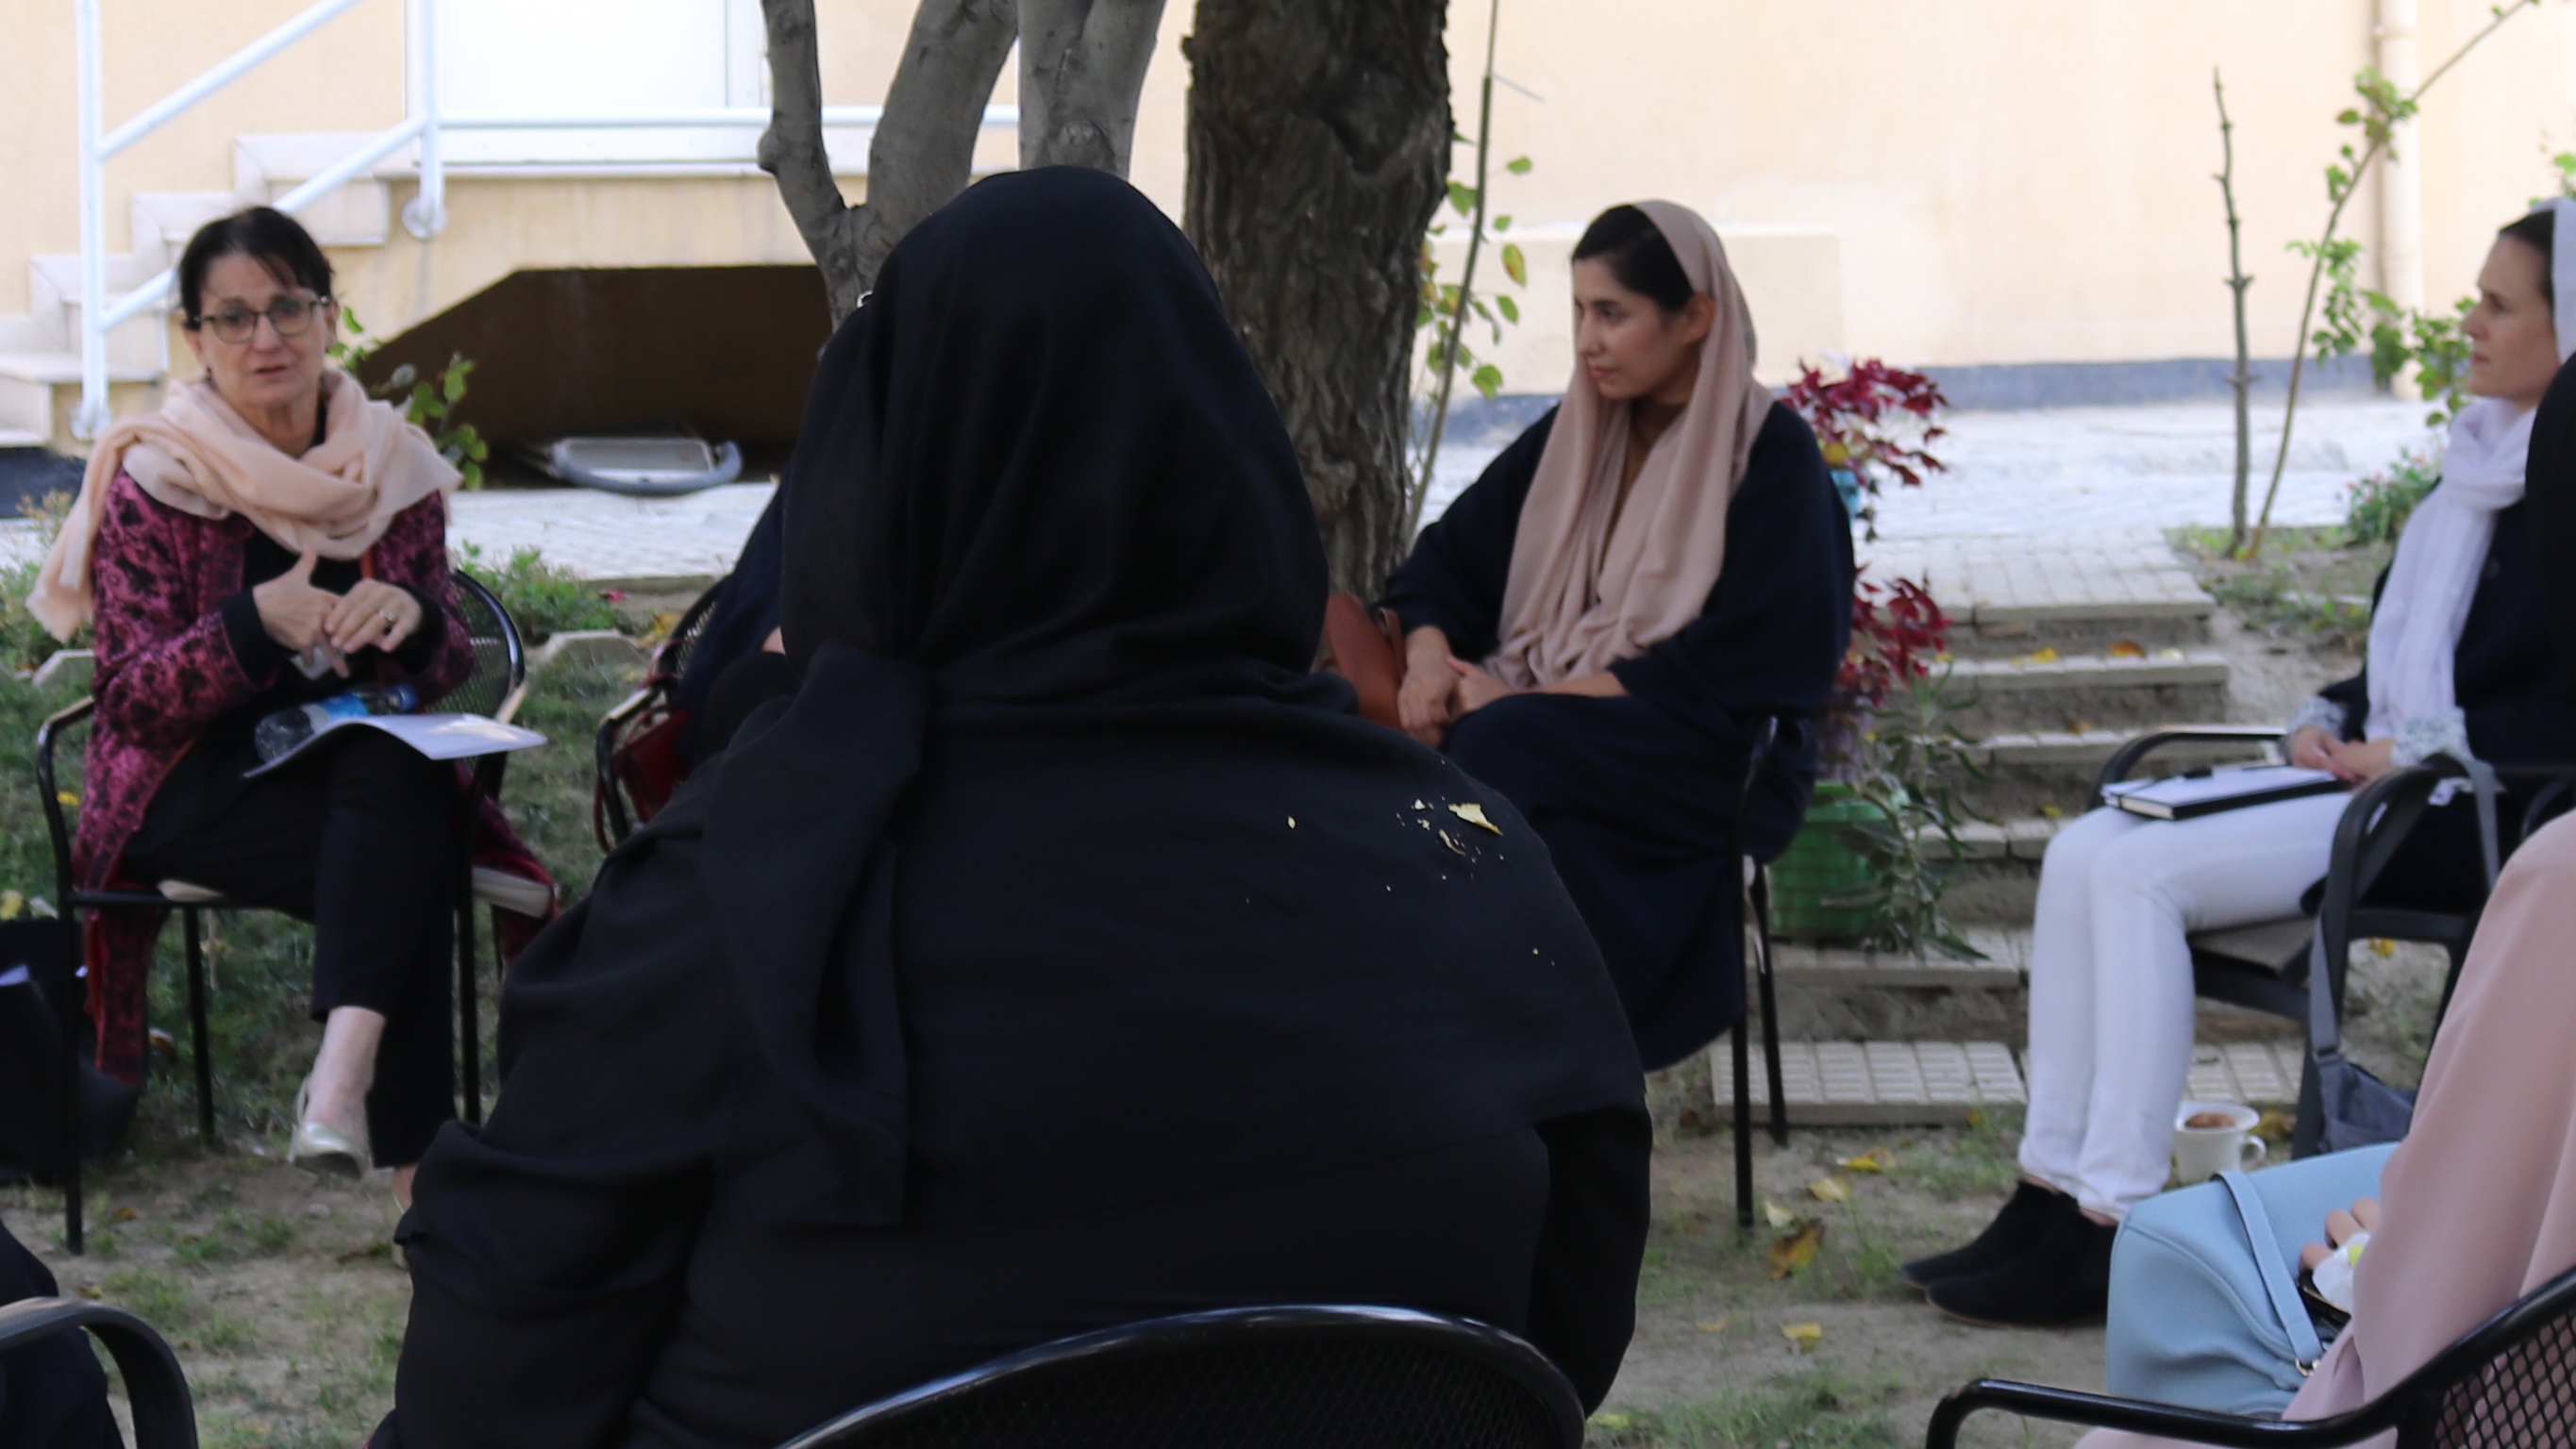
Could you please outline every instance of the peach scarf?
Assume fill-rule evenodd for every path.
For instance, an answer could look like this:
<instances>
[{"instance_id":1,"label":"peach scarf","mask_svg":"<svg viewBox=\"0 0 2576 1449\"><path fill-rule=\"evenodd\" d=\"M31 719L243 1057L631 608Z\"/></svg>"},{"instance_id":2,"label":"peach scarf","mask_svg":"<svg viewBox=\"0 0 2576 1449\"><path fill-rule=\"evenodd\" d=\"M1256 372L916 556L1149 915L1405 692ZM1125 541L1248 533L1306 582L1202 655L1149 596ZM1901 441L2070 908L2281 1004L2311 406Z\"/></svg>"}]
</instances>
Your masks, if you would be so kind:
<instances>
[{"instance_id":1,"label":"peach scarf","mask_svg":"<svg viewBox=\"0 0 2576 1449\"><path fill-rule=\"evenodd\" d=\"M2472 1327L2576 1264L2576 1051L2576 993L2568 990L2566 942L2576 938L2576 816L2552 822L2514 853L2485 912L2449 1013L2435 1041L2409 1136L2388 1161L2381 1183L2383 1219L2357 1269L2354 1320L2289 1406L2285 1418L2310 1421L2351 1410L2388 1390ZM2165 1442L2105 1431L2087 1437L2079 1449L2135 1449ZM2383 1449L2393 1435L2368 1442ZM2321 1241L2322 1224L2306 1225Z\"/></svg>"},{"instance_id":2,"label":"peach scarf","mask_svg":"<svg viewBox=\"0 0 2576 1449\"><path fill-rule=\"evenodd\" d=\"M1697 380L1684 411L1652 448L1622 508L1617 494L1629 429L1629 405L1604 400L1578 361L1535 474L1518 524L1502 607L1501 648L1485 665L1517 690L1600 672L1679 631L1700 614L1724 564L1728 509L1772 400L1752 376L1756 350L1752 320L1715 230L1695 212L1668 201L1636 203L1668 241L1693 288L1716 302L1716 322L1701 348Z\"/></svg>"},{"instance_id":3,"label":"peach scarf","mask_svg":"<svg viewBox=\"0 0 2576 1449\"><path fill-rule=\"evenodd\" d=\"M58 638L68 639L93 616L92 554L113 481L122 470L158 502L196 516L218 520L239 513L288 550L344 560L358 558L382 536L395 516L433 493L452 492L460 476L438 453L428 437L389 403L367 399L355 380L334 367L323 372L325 439L299 457L288 456L263 438L201 378L176 388L158 412L116 422L94 447L77 500L40 569L27 607Z\"/></svg>"}]
</instances>

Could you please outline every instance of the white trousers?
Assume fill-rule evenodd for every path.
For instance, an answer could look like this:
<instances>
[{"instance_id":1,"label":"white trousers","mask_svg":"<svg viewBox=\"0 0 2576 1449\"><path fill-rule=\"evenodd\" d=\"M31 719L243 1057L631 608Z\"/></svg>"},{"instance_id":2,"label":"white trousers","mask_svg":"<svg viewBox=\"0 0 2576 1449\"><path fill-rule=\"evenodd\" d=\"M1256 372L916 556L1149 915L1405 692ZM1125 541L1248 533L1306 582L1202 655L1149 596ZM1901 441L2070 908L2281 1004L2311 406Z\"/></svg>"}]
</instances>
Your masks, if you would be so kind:
<instances>
[{"instance_id":1,"label":"white trousers","mask_svg":"<svg viewBox=\"0 0 2576 1449\"><path fill-rule=\"evenodd\" d=\"M2176 1116L2184 1096L2194 1041L2194 991L2186 932L2247 924L2292 914L2306 888L2326 873L2334 828L2349 798L2335 792L2176 822L2149 820L2110 808L2096 809L2060 831L2047 849L2041 874L2031 955L2027 1073L2030 1102L2019 1160L2026 1173L2075 1197L2083 1208L2115 1218L2164 1188Z\"/></svg>"}]
</instances>

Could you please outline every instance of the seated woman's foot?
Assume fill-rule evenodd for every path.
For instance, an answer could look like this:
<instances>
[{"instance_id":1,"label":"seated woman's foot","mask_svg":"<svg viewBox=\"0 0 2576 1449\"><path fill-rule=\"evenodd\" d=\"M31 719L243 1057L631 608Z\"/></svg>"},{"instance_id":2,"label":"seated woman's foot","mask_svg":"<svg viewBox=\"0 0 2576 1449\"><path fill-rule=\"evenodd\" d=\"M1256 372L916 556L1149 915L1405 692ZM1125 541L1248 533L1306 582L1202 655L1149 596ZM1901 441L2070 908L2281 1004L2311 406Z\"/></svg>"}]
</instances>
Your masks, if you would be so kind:
<instances>
[{"instance_id":1,"label":"seated woman's foot","mask_svg":"<svg viewBox=\"0 0 2576 1449\"><path fill-rule=\"evenodd\" d=\"M2107 1309L2110 1259L2117 1225L2096 1223L2077 1208L2072 1199L2059 1197L2041 1234L2022 1255L1981 1273L1935 1281L1926 1291L1927 1301L1948 1317L1975 1325L2001 1327L2072 1327L2102 1322Z\"/></svg>"},{"instance_id":2,"label":"seated woman's foot","mask_svg":"<svg viewBox=\"0 0 2576 1449\"><path fill-rule=\"evenodd\" d=\"M2027 1251L2039 1238L2050 1220L2059 1210L2074 1211L2073 1199L2025 1179L1985 1230L1969 1244L1957 1250L1908 1262L1897 1271L1900 1281L1923 1290L1944 1279L1969 1276L2000 1267Z\"/></svg>"},{"instance_id":3,"label":"seated woman's foot","mask_svg":"<svg viewBox=\"0 0 2576 1449\"><path fill-rule=\"evenodd\" d=\"M289 1163L321 1175L355 1179L364 1175L369 1165L369 1147L362 1115L355 1131L343 1130L314 1111L311 1104L311 1082L309 1078L299 1089L295 1106L295 1124L286 1156Z\"/></svg>"}]
</instances>

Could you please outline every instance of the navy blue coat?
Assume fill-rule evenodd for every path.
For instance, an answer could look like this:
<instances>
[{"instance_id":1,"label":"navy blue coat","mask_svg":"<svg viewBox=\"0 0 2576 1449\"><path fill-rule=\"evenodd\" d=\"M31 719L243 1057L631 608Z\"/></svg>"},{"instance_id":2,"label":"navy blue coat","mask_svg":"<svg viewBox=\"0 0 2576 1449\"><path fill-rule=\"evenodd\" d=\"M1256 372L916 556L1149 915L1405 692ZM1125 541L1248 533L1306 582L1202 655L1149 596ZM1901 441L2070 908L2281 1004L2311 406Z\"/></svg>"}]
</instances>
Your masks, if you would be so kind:
<instances>
[{"instance_id":1,"label":"navy blue coat","mask_svg":"<svg viewBox=\"0 0 2576 1449\"><path fill-rule=\"evenodd\" d=\"M1610 699L1531 693L1508 697L1457 722L1443 748L1466 770L1513 801L1537 830L1609 965L1646 1066L1662 1067L1691 1054L1731 1026L1743 1009L1739 889L1729 880L1739 808L1753 741L1765 716L1780 716L1783 731L1743 829L1742 849L1763 860L1783 851L1801 821L1817 773L1814 717L1826 704L1847 646L1854 567L1848 522L1811 431L1790 408L1775 403L1754 443L1745 477L1729 507L1725 564L1696 622L1613 668L1629 695ZM1523 506L1556 414L1553 410L1519 437L1417 542L1383 599L1410 628L1440 626L1461 658L1482 659L1497 649L1502 599Z\"/></svg>"}]
</instances>

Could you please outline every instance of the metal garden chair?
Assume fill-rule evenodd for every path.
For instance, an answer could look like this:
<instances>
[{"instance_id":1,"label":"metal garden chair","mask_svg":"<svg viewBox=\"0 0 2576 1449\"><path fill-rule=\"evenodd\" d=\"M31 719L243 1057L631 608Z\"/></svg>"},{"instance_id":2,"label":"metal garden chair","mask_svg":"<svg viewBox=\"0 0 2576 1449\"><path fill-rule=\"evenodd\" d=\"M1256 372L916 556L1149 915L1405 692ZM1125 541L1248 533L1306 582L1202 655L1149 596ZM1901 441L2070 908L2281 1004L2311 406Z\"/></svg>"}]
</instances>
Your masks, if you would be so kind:
<instances>
[{"instance_id":1,"label":"metal garden chair","mask_svg":"<svg viewBox=\"0 0 2576 1449\"><path fill-rule=\"evenodd\" d=\"M2308 1021L2307 976L2313 938L2330 968L2332 996L2340 1013L2344 1001L2349 947L2353 941L2379 938L2439 945L2448 959L2448 974L2441 1001L2445 1011L2483 907L2483 899L2463 913L2393 907L2371 901L2371 890L2445 782L2467 780L2468 768L2443 756L2421 765L2392 771L2354 792L2337 825L2320 910L2237 927L2195 932L2189 935L2197 995L2301 1022ZM2097 775L2095 799L2102 803L2107 786L2143 775L2139 767L2154 752L2180 744L2273 746L2281 735L2275 727L2226 725L2176 727L2139 736L2116 751ZM2509 831L2503 820L2487 866L2489 880L2503 859L2562 802L2576 766L2498 766L2493 769L2499 782L2537 786L2529 806ZM2302 1156L2313 1150L2321 1120L2312 1082L2302 1082L2295 1150Z\"/></svg>"},{"instance_id":2,"label":"metal garden chair","mask_svg":"<svg viewBox=\"0 0 2576 1449\"><path fill-rule=\"evenodd\" d=\"M1384 1307L1300 1306L1220 1310L1152 1320L1061 1339L863 1406L793 1438L781 1449L1580 1449L1584 1413L1572 1388L1544 1355L1511 1334L1468 1320Z\"/></svg>"},{"instance_id":3,"label":"metal garden chair","mask_svg":"<svg viewBox=\"0 0 2576 1449\"><path fill-rule=\"evenodd\" d=\"M2260 1420L2050 1387L1981 1379L1949 1395L1936 1409L1927 1432L1927 1449L1954 1449L1962 1423L1978 1411L1996 1410L2077 1425L2112 1428L2232 1449L2336 1449L2394 1429L2398 1449L2526 1449L2567 1445L2576 1434L2576 1271L2569 1271L2493 1316L2377 1399L2331 1419L2300 1422Z\"/></svg>"},{"instance_id":4,"label":"metal garden chair","mask_svg":"<svg viewBox=\"0 0 2576 1449\"><path fill-rule=\"evenodd\" d=\"M687 716L673 705L672 694L690 659L722 585L721 581L701 594L652 653L642 684L603 717L595 739L594 827L603 849L612 849L658 810L687 773L678 747Z\"/></svg>"},{"instance_id":5,"label":"metal garden chair","mask_svg":"<svg viewBox=\"0 0 2576 1449\"><path fill-rule=\"evenodd\" d=\"M58 780L56 756L67 735L93 718L95 699L89 696L50 716L36 737L36 783L54 854L64 937L63 967L51 993L66 1018L64 1068L67 1082L77 1082L76 1054L86 1034L67 1025L79 1001L78 974L83 964L82 912L121 908L174 909L182 916L198 1128L204 1141L215 1140L213 1089L200 918L202 912L263 909L186 881L164 881L151 888L87 890L75 886L72 862L73 827ZM459 843L456 942L464 1114L469 1123L481 1121L482 1098L475 906L506 907L542 917L549 903L532 899L542 888L472 864L480 802L499 796L508 758L501 753L473 760ZM436 703L443 709L512 719L526 694L526 653L517 625L495 594L461 571L453 579L475 658L471 674ZM76 1115L67 1114L64 1182L67 1250L82 1252L81 1159Z\"/></svg>"},{"instance_id":6,"label":"metal garden chair","mask_svg":"<svg viewBox=\"0 0 2576 1449\"><path fill-rule=\"evenodd\" d=\"M78 1299L31 1298L0 1306L0 1357L60 1334L86 1330L97 1338L115 1360L126 1391L137 1449L196 1449L198 1440L191 1395L183 1372L167 1342L143 1320L124 1310Z\"/></svg>"}]
</instances>

